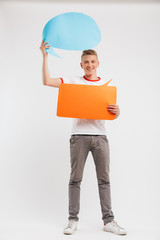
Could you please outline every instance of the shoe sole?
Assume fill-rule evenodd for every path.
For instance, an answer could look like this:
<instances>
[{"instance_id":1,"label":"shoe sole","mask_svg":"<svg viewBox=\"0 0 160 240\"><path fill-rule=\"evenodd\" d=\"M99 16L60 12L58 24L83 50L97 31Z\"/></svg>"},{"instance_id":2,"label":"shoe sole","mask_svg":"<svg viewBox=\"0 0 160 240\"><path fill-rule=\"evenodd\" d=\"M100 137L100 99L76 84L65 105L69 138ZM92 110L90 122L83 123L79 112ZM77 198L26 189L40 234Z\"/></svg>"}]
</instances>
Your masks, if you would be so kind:
<instances>
[{"instance_id":1,"label":"shoe sole","mask_svg":"<svg viewBox=\"0 0 160 240\"><path fill-rule=\"evenodd\" d=\"M70 235L74 234L77 230L77 228L71 233L69 233L65 232L67 233L63 232L65 235Z\"/></svg>"},{"instance_id":2,"label":"shoe sole","mask_svg":"<svg viewBox=\"0 0 160 240\"><path fill-rule=\"evenodd\" d=\"M66 235L70 235L74 234L74 232L72 233L68 233L62 232Z\"/></svg>"},{"instance_id":3,"label":"shoe sole","mask_svg":"<svg viewBox=\"0 0 160 240\"><path fill-rule=\"evenodd\" d=\"M127 233L116 233L116 232L103 229L103 231L113 233L117 235L127 235Z\"/></svg>"}]
</instances>

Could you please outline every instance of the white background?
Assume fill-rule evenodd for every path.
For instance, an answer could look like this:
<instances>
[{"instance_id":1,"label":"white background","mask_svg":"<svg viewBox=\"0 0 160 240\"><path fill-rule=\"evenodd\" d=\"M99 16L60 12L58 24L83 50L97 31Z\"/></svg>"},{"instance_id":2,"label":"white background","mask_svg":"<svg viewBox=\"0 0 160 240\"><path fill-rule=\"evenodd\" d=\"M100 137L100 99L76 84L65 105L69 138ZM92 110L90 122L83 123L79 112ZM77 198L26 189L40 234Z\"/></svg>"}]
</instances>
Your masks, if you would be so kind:
<instances>
[{"instance_id":1,"label":"white background","mask_svg":"<svg viewBox=\"0 0 160 240\"><path fill-rule=\"evenodd\" d=\"M67 239L62 230L67 225L68 211L68 185L70 170L69 147L69 141L72 123L72 119L60 118L56 116L58 89L44 86L42 82L42 54L39 48L42 40L42 32L45 25L50 19L57 15L65 12L76 11L88 14L97 22L102 34L102 40L94 49L98 52L100 64L98 71L98 76L103 77L110 75L113 80L111 85L117 86L118 95L117 102L121 111L119 118L113 121L106 121L107 136L110 144L111 170L111 185L112 207L116 220L120 225L128 230L128 234L124 239L149 239L156 240L160 239L159 221L160 209L160 179L159 170L160 152L159 139L160 129L159 124L160 120L159 107L160 99L159 94L160 82L160 3L143 3L139 4L129 3L101 3L97 4L85 3L40 3L0 2L0 40L1 44L0 57L0 146L0 239L10 240L31 239L37 240L46 239ZM81 189L81 204L79 226L79 231L70 239L119 239L119 236L102 231L103 224L101 218L101 214L96 176L94 164L90 153L85 168ZM63 57L61 59L48 55L51 78L75 74L82 75L83 71L80 67L80 60L81 52L68 51L56 49L57 53Z\"/></svg>"}]
</instances>

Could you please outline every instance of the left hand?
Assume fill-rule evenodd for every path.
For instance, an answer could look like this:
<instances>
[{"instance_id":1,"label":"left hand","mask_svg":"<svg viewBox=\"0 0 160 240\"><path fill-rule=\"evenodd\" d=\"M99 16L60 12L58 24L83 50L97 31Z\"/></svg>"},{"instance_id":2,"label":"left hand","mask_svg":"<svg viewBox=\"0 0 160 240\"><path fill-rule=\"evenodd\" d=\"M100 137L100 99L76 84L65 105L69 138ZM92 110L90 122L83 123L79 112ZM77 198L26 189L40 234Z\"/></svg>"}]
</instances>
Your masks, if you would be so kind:
<instances>
[{"instance_id":1,"label":"left hand","mask_svg":"<svg viewBox=\"0 0 160 240\"><path fill-rule=\"evenodd\" d=\"M107 110L111 113L115 114L115 118L116 118L120 115L120 111L119 106L114 104L111 104L107 106Z\"/></svg>"}]
</instances>

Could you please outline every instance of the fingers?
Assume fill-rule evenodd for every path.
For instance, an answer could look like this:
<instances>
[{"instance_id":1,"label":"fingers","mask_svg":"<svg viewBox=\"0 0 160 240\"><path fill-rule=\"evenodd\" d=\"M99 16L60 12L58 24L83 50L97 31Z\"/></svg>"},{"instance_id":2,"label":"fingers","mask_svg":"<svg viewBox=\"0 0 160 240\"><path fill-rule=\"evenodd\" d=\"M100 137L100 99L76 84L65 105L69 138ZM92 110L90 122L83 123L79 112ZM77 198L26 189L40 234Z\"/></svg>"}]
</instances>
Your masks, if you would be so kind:
<instances>
[{"instance_id":1,"label":"fingers","mask_svg":"<svg viewBox=\"0 0 160 240\"><path fill-rule=\"evenodd\" d=\"M115 110L107 110L111 113L117 114L116 113L118 112Z\"/></svg>"},{"instance_id":2,"label":"fingers","mask_svg":"<svg viewBox=\"0 0 160 240\"><path fill-rule=\"evenodd\" d=\"M108 109L117 109L115 108L117 107L113 106L108 105L107 108Z\"/></svg>"},{"instance_id":3,"label":"fingers","mask_svg":"<svg viewBox=\"0 0 160 240\"><path fill-rule=\"evenodd\" d=\"M118 105L114 104L110 104L106 107L114 108L119 107Z\"/></svg>"},{"instance_id":4,"label":"fingers","mask_svg":"<svg viewBox=\"0 0 160 240\"><path fill-rule=\"evenodd\" d=\"M117 107L116 106L112 106L108 105L107 108L107 110L112 110L110 111L117 109Z\"/></svg>"},{"instance_id":5,"label":"fingers","mask_svg":"<svg viewBox=\"0 0 160 240\"><path fill-rule=\"evenodd\" d=\"M40 48L43 54L45 55L49 54L45 51L45 49L49 49L50 47L51 46L46 44L48 44L48 42L44 42L44 38L43 37L42 42Z\"/></svg>"},{"instance_id":6,"label":"fingers","mask_svg":"<svg viewBox=\"0 0 160 240\"><path fill-rule=\"evenodd\" d=\"M106 109L111 113L117 113L117 110L110 109Z\"/></svg>"},{"instance_id":7,"label":"fingers","mask_svg":"<svg viewBox=\"0 0 160 240\"><path fill-rule=\"evenodd\" d=\"M107 109L117 109L118 111L119 107L119 106L115 104L109 104L107 107Z\"/></svg>"},{"instance_id":8,"label":"fingers","mask_svg":"<svg viewBox=\"0 0 160 240\"><path fill-rule=\"evenodd\" d=\"M49 42L44 42L44 38L43 37L42 42L43 46L45 44Z\"/></svg>"},{"instance_id":9,"label":"fingers","mask_svg":"<svg viewBox=\"0 0 160 240\"><path fill-rule=\"evenodd\" d=\"M45 45L49 42L44 42L46 43L42 43L42 46L47 46Z\"/></svg>"},{"instance_id":10,"label":"fingers","mask_svg":"<svg viewBox=\"0 0 160 240\"><path fill-rule=\"evenodd\" d=\"M116 114L118 111L119 106L114 104L111 104L107 106L107 110L111 113L112 113Z\"/></svg>"},{"instance_id":11,"label":"fingers","mask_svg":"<svg viewBox=\"0 0 160 240\"><path fill-rule=\"evenodd\" d=\"M41 44L41 46L47 46L45 45L49 42L44 42L44 37ZM48 44L48 46L49 46L49 45Z\"/></svg>"}]
</instances>

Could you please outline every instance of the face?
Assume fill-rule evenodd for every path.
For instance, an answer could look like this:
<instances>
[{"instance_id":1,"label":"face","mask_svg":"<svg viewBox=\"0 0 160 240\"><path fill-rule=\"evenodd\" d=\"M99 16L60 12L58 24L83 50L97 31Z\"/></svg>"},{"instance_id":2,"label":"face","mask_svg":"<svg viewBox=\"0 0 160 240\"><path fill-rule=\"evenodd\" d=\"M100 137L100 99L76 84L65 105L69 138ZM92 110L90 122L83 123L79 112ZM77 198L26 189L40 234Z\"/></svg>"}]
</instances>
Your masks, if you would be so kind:
<instances>
[{"instance_id":1,"label":"face","mask_svg":"<svg viewBox=\"0 0 160 240\"><path fill-rule=\"evenodd\" d=\"M94 55L84 55L82 58L82 60L80 64L83 69L85 73L85 75L91 76L92 75L96 75L96 70L99 65L99 62L96 56Z\"/></svg>"}]
</instances>

